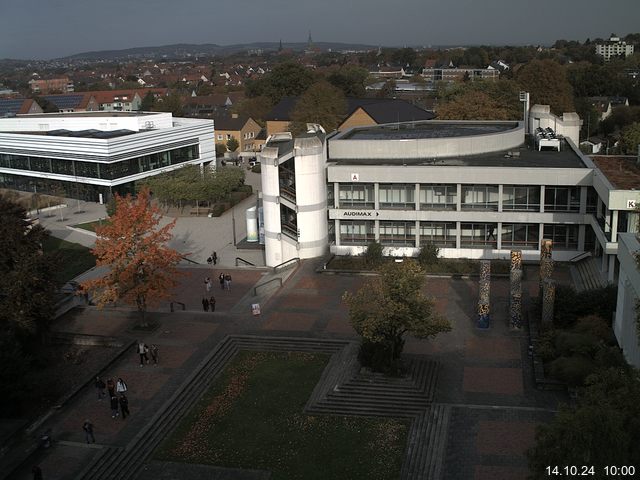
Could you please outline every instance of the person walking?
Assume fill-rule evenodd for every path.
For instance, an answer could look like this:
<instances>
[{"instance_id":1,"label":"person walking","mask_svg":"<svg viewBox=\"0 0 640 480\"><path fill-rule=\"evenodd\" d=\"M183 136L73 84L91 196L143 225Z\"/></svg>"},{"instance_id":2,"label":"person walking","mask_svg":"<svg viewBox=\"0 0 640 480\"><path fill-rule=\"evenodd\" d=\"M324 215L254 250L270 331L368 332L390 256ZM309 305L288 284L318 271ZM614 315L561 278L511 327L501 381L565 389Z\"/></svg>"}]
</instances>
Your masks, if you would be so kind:
<instances>
[{"instance_id":1,"label":"person walking","mask_svg":"<svg viewBox=\"0 0 640 480\"><path fill-rule=\"evenodd\" d=\"M110 397L115 396L115 393L116 385L113 379L113 378L110 377L107 381L106 384L109 394Z\"/></svg>"},{"instance_id":2,"label":"person walking","mask_svg":"<svg viewBox=\"0 0 640 480\"><path fill-rule=\"evenodd\" d=\"M205 282L204 280L206 292L208 293L210 292L212 287L212 283L210 277L206 277Z\"/></svg>"},{"instance_id":3,"label":"person walking","mask_svg":"<svg viewBox=\"0 0 640 480\"><path fill-rule=\"evenodd\" d=\"M209 300L210 308L211 308L211 312L215 312L216 300L214 296L212 295Z\"/></svg>"},{"instance_id":4,"label":"person walking","mask_svg":"<svg viewBox=\"0 0 640 480\"><path fill-rule=\"evenodd\" d=\"M121 378L119 377L116 383L116 391L118 395L125 394L127 391L127 385L125 381Z\"/></svg>"},{"instance_id":5,"label":"person walking","mask_svg":"<svg viewBox=\"0 0 640 480\"><path fill-rule=\"evenodd\" d=\"M209 309L209 302L206 297L203 297L202 300L203 311L207 312Z\"/></svg>"},{"instance_id":6,"label":"person walking","mask_svg":"<svg viewBox=\"0 0 640 480\"><path fill-rule=\"evenodd\" d=\"M97 376L95 380L94 385L95 387L97 392L98 400L102 400L105 396L106 394L105 390L106 386L105 382L102 380L100 376Z\"/></svg>"},{"instance_id":7,"label":"person walking","mask_svg":"<svg viewBox=\"0 0 640 480\"><path fill-rule=\"evenodd\" d=\"M119 416L119 404L118 399L116 396L112 396L110 401L110 405L112 414L112 418L114 418L114 419Z\"/></svg>"},{"instance_id":8,"label":"person walking","mask_svg":"<svg viewBox=\"0 0 640 480\"><path fill-rule=\"evenodd\" d=\"M219 281L221 289L224 289L225 287L225 277L224 273L220 273L219 277Z\"/></svg>"},{"instance_id":9,"label":"person walking","mask_svg":"<svg viewBox=\"0 0 640 480\"><path fill-rule=\"evenodd\" d=\"M158 364L159 356L159 350L156 344L152 344L150 348L150 351L152 359L154 363L154 365L157 365Z\"/></svg>"},{"instance_id":10,"label":"person walking","mask_svg":"<svg viewBox=\"0 0 640 480\"><path fill-rule=\"evenodd\" d=\"M146 360L147 364L148 363L148 359L147 352L148 350L144 342L138 342L137 351L140 357L140 367L142 367Z\"/></svg>"},{"instance_id":11,"label":"person walking","mask_svg":"<svg viewBox=\"0 0 640 480\"><path fill-rule=\"evenodd\" d=\"M122 418L123 420L130 414L128 406L128 400L125 394L124 393L119 397L118 401L119 401L120 410L122 413Z\"/></svg>"},{"instance_id":12,"label":"person walking","mask_svg":"<svg viewBox=\"0 0 640 480\"><path fill-rule=\"evenodd\" d=\"M213 266L214 265L218 264L217 263L218 257L217 258L217 253L214 251L212 255Z\"/></svg>"},{"instance_id":13,"label":"person walking","mask_svg":"<svg viewBox=\"0 0 640 480\"><path fill-rule=\"evenodd\" d=\"M93 425L90 421L89 419L86 419L82 427L85 433L86 444L87 443L95 443L95 441L93 429Z\"/></svg>"},{"instance_id":14,"label":"person walking","mask_svg":"<svg viewBox=\"0 0 640 480\"><path fill-rule=\"evenodd\" d=\"M225 289L230 290L232 278L230 274L225 274L224 279L224 283Z\"/></svg>"}]
</instances>

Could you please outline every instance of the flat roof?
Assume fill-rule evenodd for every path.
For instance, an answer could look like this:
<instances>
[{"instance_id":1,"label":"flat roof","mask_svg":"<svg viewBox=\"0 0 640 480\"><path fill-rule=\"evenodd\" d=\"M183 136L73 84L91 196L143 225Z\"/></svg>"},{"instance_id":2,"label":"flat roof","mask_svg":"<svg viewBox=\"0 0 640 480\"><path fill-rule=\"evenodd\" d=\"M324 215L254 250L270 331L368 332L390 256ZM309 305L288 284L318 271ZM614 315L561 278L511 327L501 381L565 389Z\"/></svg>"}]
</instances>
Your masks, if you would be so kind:
<instances>
[{"instance_id":1,"label":"flat roof","mask_svg":"<svg viewBox=\"0 0 640 480\"><path fill-rule=\"evenodd\" d=\"M537 151L524 145L519 148L496 152L465 156L442 157L438 158L392 159L340 159L331 157L331 149L329 146L329 162L333 162L339 165L350 165L399 166L403 165L422 166L470 166L493 167L526 168L587 168L580 157L567 143L562 141L562 151L550 150Z\"/></svg>"},{"instance_id":2,"label":"flat roof","mask_svg":"<svg viewBox=\"0 0 640 480\"><path fill-rule=\"evenodd\" d=\"M500 133L518 128L518 122L452 122L428 121L426 122L410 122L364 127L357 127L336 138L338 140L393 140L416 139L431 139L440 138L463 137Z\"/></svg>"},{"instance_id":3,"label":"flat roof","mask_svg":"<svg viewBox=\"0 0 640 480\"><path fill-rule=\"evenodd\" d=\"M640 166L638 162L638 158L634 156L591 156L591 158L599 169L609 181L613 185L614 189L627 190L640 190Z\"/></svg>"},{"instance_id":4,"label":"flat roof","mask_svg":"<svg viewBox=\"0 0 640 480\"><path fill-rule=\"evenodd\" d=\"M37 114L30 114L18 115L14 118L40 118L63 117L73 118L94 117L131 117L144 116L159 115L165 112L142 112L136 111L126 112L96 111L91 111L87 112L61 112Z\"/></svg>"}]
</instances>

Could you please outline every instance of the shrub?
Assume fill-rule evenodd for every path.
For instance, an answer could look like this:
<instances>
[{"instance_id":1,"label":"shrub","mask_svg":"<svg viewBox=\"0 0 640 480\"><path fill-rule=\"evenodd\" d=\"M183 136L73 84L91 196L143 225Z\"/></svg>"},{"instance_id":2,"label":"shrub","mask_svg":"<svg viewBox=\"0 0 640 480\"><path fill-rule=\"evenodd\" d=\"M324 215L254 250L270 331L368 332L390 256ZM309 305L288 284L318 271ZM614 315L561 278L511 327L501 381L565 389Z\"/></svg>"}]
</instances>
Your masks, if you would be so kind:
<instances>
[{"instance_id":1,"label":"shrub","mask_svg":"<svg viewBox=\"0 0 640 480\"><path fill-rule=\"evenodd\" d=\"M618 346L614 345L615 346L602 346L597 352L595 356L595 361L598 367L607 368L627 368L628 366L622 352Z\"/></svg>"},{"instance_id":2,"label":"shrub","mask_svg":"<svg viewBox=\"0 0 640 480\"><path fill-rule=\"evenodd\" d=\"M614 340L612 331L607 321L597 315L590 315L579 318L572 330L578 333L589 333L608 343L612 342Z\"/></svg>"},{"instance_id":3,"label":"shrub","mask_svg":"<svg viewBox=\"0 0 640 480\"><path fill-rule=\"evenodd\" d=\"M367 248L363 255L366 266L370 268L375 268L381 265L383 261L383 249L382 245L378 242L375 241L368 244Z\"/></svg>"},{"instance_id":4,"label":"shrub","mask_svg":"<svg viewBox=\"0 0 640 480\"><path fill-rule=\"evenodd\" d=\"M421 266L425 267L434 264L438 262L439 248L434 244L429 242L422 246L418 254L417 259Z\"/></svg>"},{"instance_id":5,"label":"shrub","mask_svg":"<svg viewBox=\"0 0 640 480\"><path fill-rule=\"evenodd\" d=\"M589 358L579 355L567 357L561 357L550 363L549 370L552 377L566 383L570 386L582 386L587 376L594 372L595 366L594 362Z\"/></svg>"},{"instance_id":6,"label":"shrub","mask_svg":"<svg viewBox=\"0 0 640 480\"><path fill-rule=\"evenodd\" d=\"M597 336L589 333L579 333L571 331L557 331L554 342L556 351L559 356L569 356L573 354L577 354L586 356L593 357L598 349L602 342Z\"/></svg>"},{"instance_id":7,"label":"shrub","mask_svg":"<svg viewBox=\"0 0 640 480\"><path fill-rule=\"evenodd\" d=\"M617 297L617 288L612 285L597 289L578 293L571 287L559 285L556 290L556 296L554 312L554 324L558 326L565 327L574 325L578 318L594 314L606 320L611 319L616 307Z\"/></svg>"},{"instance_id":8,"label":"shrub","mask_svg":"<svg viewBox=\"0 0 640 480\"><path fill-rule=\"evenodd\" d=\"M255 173L261 173L261 165L259 164L255 164L251 169L252 172Z\"/></svg>"},{"instance_id":9,"label":"shrub","mask_svg":"<svg viewBox=\"0 0 640 480\"><path fill-rule=\"evenodd\" d=\"M548 362L556 358L555 337L555 331L550 330L541 334L537 341L536 348L536 352L541 358L544 362Z\"/></svg>"}]
</instances>

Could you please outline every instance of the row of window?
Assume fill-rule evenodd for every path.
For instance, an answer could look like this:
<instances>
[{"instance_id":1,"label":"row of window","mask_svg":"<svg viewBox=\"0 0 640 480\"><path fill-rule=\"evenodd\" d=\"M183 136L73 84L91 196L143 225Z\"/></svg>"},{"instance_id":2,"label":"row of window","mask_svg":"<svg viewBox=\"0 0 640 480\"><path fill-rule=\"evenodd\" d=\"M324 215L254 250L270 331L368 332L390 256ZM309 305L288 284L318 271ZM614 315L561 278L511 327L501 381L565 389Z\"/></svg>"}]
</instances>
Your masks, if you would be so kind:
<instances>
[{"instance_id":1,"label":"row of window","mask_svg":"<svg viewBox=\"0 0 640 480\"><path fill-rule=\"evenodd\" d=\"M67 175L77 177L94 178L112 180L185 162L199 158L198 145L193 145L153 154L133 158L113 163L102 163L39 157L23 156L4 154L0 154L0 167L15 169Z\"/></svg>"},{"instance_id":2,"label":"row of window","mask_svg":"<svg viewBox=\"0 0 640 480\"><path fill-rule=\"evenodd\" d=\"M378 204L380 209L427 210L456 210L458 201L457 184L445 184L421 185L417 191L414 184L378 184ZM500 199L503 211L541 211L541 186L519 186L503 185L501 199L498 185L461 185L461 209L466 210L498 211ZM329 184L329 208L352 208L371 209L375 208L375 191L374 184L339 184L337 203L333 198L333 185ZM580 186L546 186L544 197L544 210L548 212L580 212ZM587 200L588 207L587 211L595 211L597 196L595 190L590 189ZM420 196L416 203L416 193Z\"/></svg>"},{"instance_id":3,"label":"row of window","mask_svg":"<svg viewBox=\"0 0 640 480\"><path fill-rule=\"evenodd\" d=\"M502 248L538 249L540 240L539 235L539 225L518 223L508 224L503 223L499 232L497 223L460 223L460 247L465 248L497 248L498 236L500 236ZM379 221L379 240L381 245L415 247L418 234L421 244L430 243L445 248L456 248L458 232L457 224L452 222L420 222L417 227L415 222ZM340 245L366 245L376 239L374 221L356 221L340 220ZM551 238L554 243L554 248L574 250L578 248L578 225L544 225L544 238Z\"/></svg>"}]
</instances>

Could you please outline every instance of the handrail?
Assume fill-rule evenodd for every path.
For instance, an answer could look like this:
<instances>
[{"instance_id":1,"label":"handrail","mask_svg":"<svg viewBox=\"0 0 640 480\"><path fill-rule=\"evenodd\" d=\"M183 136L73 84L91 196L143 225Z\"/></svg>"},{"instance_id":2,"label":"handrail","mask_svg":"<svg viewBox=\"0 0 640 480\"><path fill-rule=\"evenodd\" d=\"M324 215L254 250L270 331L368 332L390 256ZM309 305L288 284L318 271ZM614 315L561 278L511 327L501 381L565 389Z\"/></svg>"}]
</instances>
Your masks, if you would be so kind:
<instances>
[{"instance_id":1,"label":"handrail","mask_svg":"<svg viewBox=\"0 0 640 480\"><path fill-rule=\"evenodd\" d=\"M251 266L255 266L256 265L246 260L239 257L236 257L235 259L235 263L237 267L239 261L242 262L247 265Z\"/></svg>"},{"instance_id":2,"label":"handrail","mask_svg":"<svg viewBox=\"0 0 640 480\"><path fill-rule=\"evenodd\" d=\"M575 263L585 258L587 258L591 256L593 254L589 251L585 251L587 252L583 252L569 259L569 262L574 263Z\"/></svg>"},{"instance_id":3,"label":"handrail","mask_svg":"<svg viewBox=\"0 0 640 480\"><path fill-rule=\"evenodd\" d=\"M199 266L199 263L185 256L181 256L181 259L189 262L194 264L198 264Z\"/></svg>"},{"instance_id":4,"label":"handrail","mask_svg":"<svg viewBox=\"0 0 640 480\"><path fill-rule=\"evenodd\" d=\"M298 264L300 263L300 259L299 257L295 257L280 264L274 267L273 268L273 272L277 274L278 269L284 268L290 266L287 264L291 264L294 263Z\"/></svg>"},{"instance_id":5,"label":"handrail","mask_svg":"<svg viewBox=\"0 0 640 480\"><path fill-rule=\"evenodd\" d=\"M278 281L279 283L279 287L281 287L283 283L282 280L282 278L278 277L276 277L254 287L254 296L257 296L257 292L258 288L260 288L271 283L275 281Z\"/></svg>"}]
</instances>

